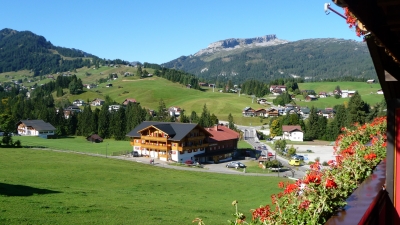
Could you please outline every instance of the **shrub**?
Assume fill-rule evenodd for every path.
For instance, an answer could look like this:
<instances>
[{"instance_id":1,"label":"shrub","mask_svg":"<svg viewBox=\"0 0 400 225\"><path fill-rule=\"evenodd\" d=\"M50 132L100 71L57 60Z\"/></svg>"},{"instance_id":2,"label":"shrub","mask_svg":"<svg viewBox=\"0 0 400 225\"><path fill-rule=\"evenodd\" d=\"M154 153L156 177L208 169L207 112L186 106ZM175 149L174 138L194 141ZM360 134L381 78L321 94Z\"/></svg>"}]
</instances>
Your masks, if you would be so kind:
<instances>
[{"instance_id":1,"label":"shrub","mask_svg":"<svg viewBox=\"0 0 400 225\"><path fill-rule=\"evenodd\" d=\"M329 164L325 161L321 164L324 166L329 166Z\"/></svg>"}]
</instances>

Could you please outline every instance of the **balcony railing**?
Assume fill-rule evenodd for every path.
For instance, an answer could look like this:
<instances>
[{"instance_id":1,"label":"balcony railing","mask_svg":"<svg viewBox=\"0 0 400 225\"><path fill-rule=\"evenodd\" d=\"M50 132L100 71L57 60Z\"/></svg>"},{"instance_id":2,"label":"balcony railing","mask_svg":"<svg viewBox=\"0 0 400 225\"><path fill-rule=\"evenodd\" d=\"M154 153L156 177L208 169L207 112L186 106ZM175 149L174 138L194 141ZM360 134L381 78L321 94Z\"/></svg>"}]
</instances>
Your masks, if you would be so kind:
<instances>
[{"instance_id":1,"label":"balcony railing","mask_svg":"<svg viewBox=\"0 0 400 225\"><path fill-rule=\"evenodd\" d=\"M151 149L162 150L171 150L171 147L166 145L165 146L153 144L152 146L152 144L148 144L142 143L141 146L143 148Z\"/></svg>"},{"instance_id":2,"label":"balcony railing","mask_svg":"<svg viewBox=\"0 0 400 225\"><path fill-rule=\"evenodd\" d=\"M144 140L158 141L167 142L167 138L165 137L148 136L141 136L141 139Z\"/></svg>"},{"instance_id":3,"label":"balcony railing","mask_svg":"<svg viewBox=\"0 0 400 225\"><path fill-rule=\"evenodd\" d=\"M386 161L382 161L376 168L371 176L364 181L349 197L347 200L347 204L344 209L333 216L324 225L343 225L366 224L395 224L393 221L394 215L394 207L388 195L388 193L384 188L386 177Z\"/></svg>"}]
</instances>

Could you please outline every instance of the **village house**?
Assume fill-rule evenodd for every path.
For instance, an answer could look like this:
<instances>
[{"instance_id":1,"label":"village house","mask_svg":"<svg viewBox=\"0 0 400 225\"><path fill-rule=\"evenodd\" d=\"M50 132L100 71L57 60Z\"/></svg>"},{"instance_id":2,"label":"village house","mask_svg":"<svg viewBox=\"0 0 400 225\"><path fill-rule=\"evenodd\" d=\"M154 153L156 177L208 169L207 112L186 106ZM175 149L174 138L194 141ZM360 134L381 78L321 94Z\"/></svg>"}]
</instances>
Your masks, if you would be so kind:
<instances>
[{"instance_id":1,"label":"village house","mask_svg":"<svg viewBox=\"0 0 400 225\"><path fill-rule=\"evenodd\" d=\"M319 94L319 98L326 98L328 96L326 92L320 92Z\"/></svg>"},{"instance_id":2,"label":"village house","mask_svg":"<svg viewBox=\"0 0 400 225\"><path fill-rule=\"evenodd\" d=\"M266 113L266 117L277 117L279 116L279 112L278 110L274 108L271 108L267 110Z\"/></svg>"},{"instance_id":3,"label":"village house","mask_svg":"<svg viewBox=\"0 0 400 225\"><path fill-rule=\"evenodd\" d=\"M276 89L272 89L271 93L274 95L280 95L284 92L279 88L274 88Z\"/></svg>"},{"instance_id":4,"label":"village house","mask_svg":"<svg viewBox=\"0 0 400 225\"><path fill-rule=\"evenodd\" d=\"M127 105L130 103L139 103L135 100L137 99L130 98L125 99L122 104L122 105L126 106Z\"/></svg>"},{"instance_id":5,"label":"village house","mask_svg":"<svg viewBox=\"0 0 400 225\"><path fill-rule=\"evenodd\" d=\"M266 112L266 110L261 108L256 110L255 109L254 114L255 116L264 117L267 115Z\"/></svg>"},{"instance_id":6,"label":"village house","mask_svg":"<svg viewBox=\"0 0 400 225\"><path fill-rule=\"evenodd\" d=\"M104 104L106 102L104 100L97 98L95 99L91 102L92 107L93 106L100 106Z\"/></svg>"},{"instance_id":7,"label":"village house","mask_svg":"<svg viewBox=\"0 0 400 225\"><path fill-rule=\"evenodd\" d=\"M267 99L263 98L261 98L257 100L257 103L260 104L267 104Z\"/></svg>"},{"instance_id":8,"label":"village house","mask_svg":"<svg viewBox=\"0 0 400 225\"><path fill-rule=\"evenodd\" d=\"M149 121L144 121L127 134L130 139L130 143L133 148L133 150L139 153L139 155L146 156L159 159L163 161L170 161L181 162L183 163L188 160L194 160L195 155L205 153L207 148L209 147L209 137L212 136L210 132L196 124L188 123L176 123Z\"/></svg>"},{"instance_id":9,"label":"village house","mask_svg":"<svg viewBox=\"0 0 400 225\"><path fill-rule=\"evenodd\" d=\"M76 99L78 100L74 100L72 104L75 106L84 106L85 102L84 104L84 100Z\"/></svg>"},{"instance_id":10,"label":"village house","mask_svg":"<svg viewBox=\"0 0 400 225\"><path fill-rule=\"evenodd\" d=\"M106 87L112 87L114 85L110 84L107 84Z\"/></svg>"},{"instance_id":11,"label":"village house","mask_svg":"<svg viewBox=\"0 0 400 225\"><path fill-rule=\"evenodd\" d=\"M312 95L308 95L305 97L305 101L308 102L318 100L318 98L316 96Z\"/></svg>"},{"instance_id":12,"label":"village house","mask_svg":"<svg viewBox=\"0 0 400 225\"><path fill-rule=\"evenodd\" d=\"M318 113L317 114L322 116L328 119L331 118L333 118L335 116L335 112L333 108L324 108L326 109L318 110Z\"/></svg>"},{"instance_id":13,"label":"village house","mask_svg":"<svg viewBox=\"0 0 400 225\"><path fill-rule=\"evenodd\" d=\"M49 123L47 123L42 120L22 120L17 123L17 131L19 135L24 136L38 136L43 138L47 138L55 135L56 128L52 125Z\"/></svg>"},{"instance_id":14,"label":"village house","mask_svg":"<svg viewBox=\"0 0 400 225\"><path fill-rule=\"evenodd\" d=\"M286 92L286 86L282 85L271 85L270 88L270 92L273 93L275 93L273 92L279 89L280 89L282 94L282 92Z\"/></svg>"},{"instance_id":15,"label":"village house","mask_svg":"<svg viewBox=\"0 0 400 225\"><path fill-rule=\"evenodd\" d=\"M71 106L66 107L68 108L63 109L64 117L64 118L68 119L71 115L76 115L76 114L81 112L82 111L79 107L75 105L71 105ZM59 113L58 110L57 108L57 113Z\"/></svg>"},{"instance_id":16,"label":"village house","mask_svg":"<svg viewBox=\"0 0 400 225\"><path fill-rule=\"evenodd\" d=\"M309 116L311 110L309 109L311 108L305 107L301 107L299 111L300 114L303 119L307 119Z\"/></svg>"},{"instance_id":17,"label":"village house","mask_svg":"<svg viewBox=\"0 0 400 225\"><path fill-rule=\"evenodd\" d=\"M255 110L250 107L245 107L243 111L242 112L243 116L246 117L253 117L255 114Z\"/></svg>"},{"instance_id":18,"label":"village house","mask_svg":"<svg viewBox=\"0 0 400 225\"><path fill-rule=\"evenodd\" d=\"M173 106L169 107L168 111L170 116L172 117L176 117L180 116L181 110L181 108L176 106Z\"/></svg>"},{"instance_id":19,"label":"village house","mask_svg":"<svg viewBox=\"0 0 400 225\"><path fill-rule=\"evenodd\" d=\"M283 139L285 139L293 141L303 141L303 132L301 129L300 125L283 125L282 127L283 135Z\"/></svg>"},{"instance_id":20,"label":"village house","mask_svg":"<svg viewBox=\"0 0 400 225\"><path fill-rule=\"evenodd\" d=\"M112 111L118 111L121 107L121 105L109 105L109 109L107 109L111 112Z\"/></svg>"},{"instance_id":21,"label":"village house","mask_svg":"<svg viewBox=\"0 0 400 225\"><path fill-rule=\"evenodd\" d=\"M97 87L97 85L95 84L85 84L84 86L88 89L92 89Z\"/></svg>"},{"instance_id":22,"label":"village house","mask_svg":"<svg viewBox=\"0 0 400 225\"><path fill-rule=\"evenodd\" d=\"M367 80L367 83L370 84L375 83L375 79L371 79Z\"/></svg>"},{"instance_id":23,"label":"village house","mask_svg":"<svg viewBox=\"0 0 400 225\"><path fill-rule=\"evenodd\" d=\"M208 83L204 82L199 82L199 86L208 86Z\"/></svg>"}]
</instances>

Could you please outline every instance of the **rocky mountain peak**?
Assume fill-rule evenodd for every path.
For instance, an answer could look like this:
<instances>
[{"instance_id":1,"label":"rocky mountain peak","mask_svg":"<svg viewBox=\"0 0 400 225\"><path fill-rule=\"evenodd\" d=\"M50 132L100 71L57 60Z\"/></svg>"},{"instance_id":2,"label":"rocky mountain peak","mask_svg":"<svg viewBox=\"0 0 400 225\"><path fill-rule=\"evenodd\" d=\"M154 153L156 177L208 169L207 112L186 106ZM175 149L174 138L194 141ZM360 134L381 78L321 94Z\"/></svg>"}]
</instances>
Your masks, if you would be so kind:
<instances>
[{"instance_id":1,"label":"rocky mountain peak","mask_svg":"<svg viewBox=\"0 0 400 225\"><path fill-rule=\"evenodd\" d=\"M199 56L205 54L215 53L221 51L228 51L236 49L245 48L249 48L261 46L269 46L283 44L288 43L288 41L278 39L275 34L270 34L272 35L267 35L259 37L249 38L233 38L219 41L211 43L207 48L201 50L194 54L195 56Z\"/></svg>"}]
</instances>

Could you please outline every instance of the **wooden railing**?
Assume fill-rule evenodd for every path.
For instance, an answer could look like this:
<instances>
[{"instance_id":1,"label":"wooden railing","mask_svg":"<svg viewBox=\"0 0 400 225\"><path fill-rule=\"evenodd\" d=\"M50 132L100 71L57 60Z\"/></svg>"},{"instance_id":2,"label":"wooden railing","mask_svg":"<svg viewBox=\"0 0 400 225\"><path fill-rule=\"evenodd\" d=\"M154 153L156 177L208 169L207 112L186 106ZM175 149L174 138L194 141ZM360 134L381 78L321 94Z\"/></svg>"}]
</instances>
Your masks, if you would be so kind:
<instances>
[{"instance_id":1,"label":"wooden railing","mask_svg":"<svg viewBox=\"0 0 400 225\"><path fill-rule=\"evenodd\" d=\"M386 178L386 161L382 161L376 168L371 176L364 181L349 197L347 200L347 205L344 209L333 216L324 225L345 225L368 224L377 224L381 225L392 224L396 224L393 219L396 218L394 207L384 187Z\"/></svg>"},{"instance_id":2,"label":"wooden railing","mask_svg":"<svg viewBox=\"0 0 400 225\"><path fill-rule=\"evenodd\" d=\"M141 139L144 140L158 141L167 142L167 138L165 137L148 136L141 136Z\"/></svg>"}]
</instances>

